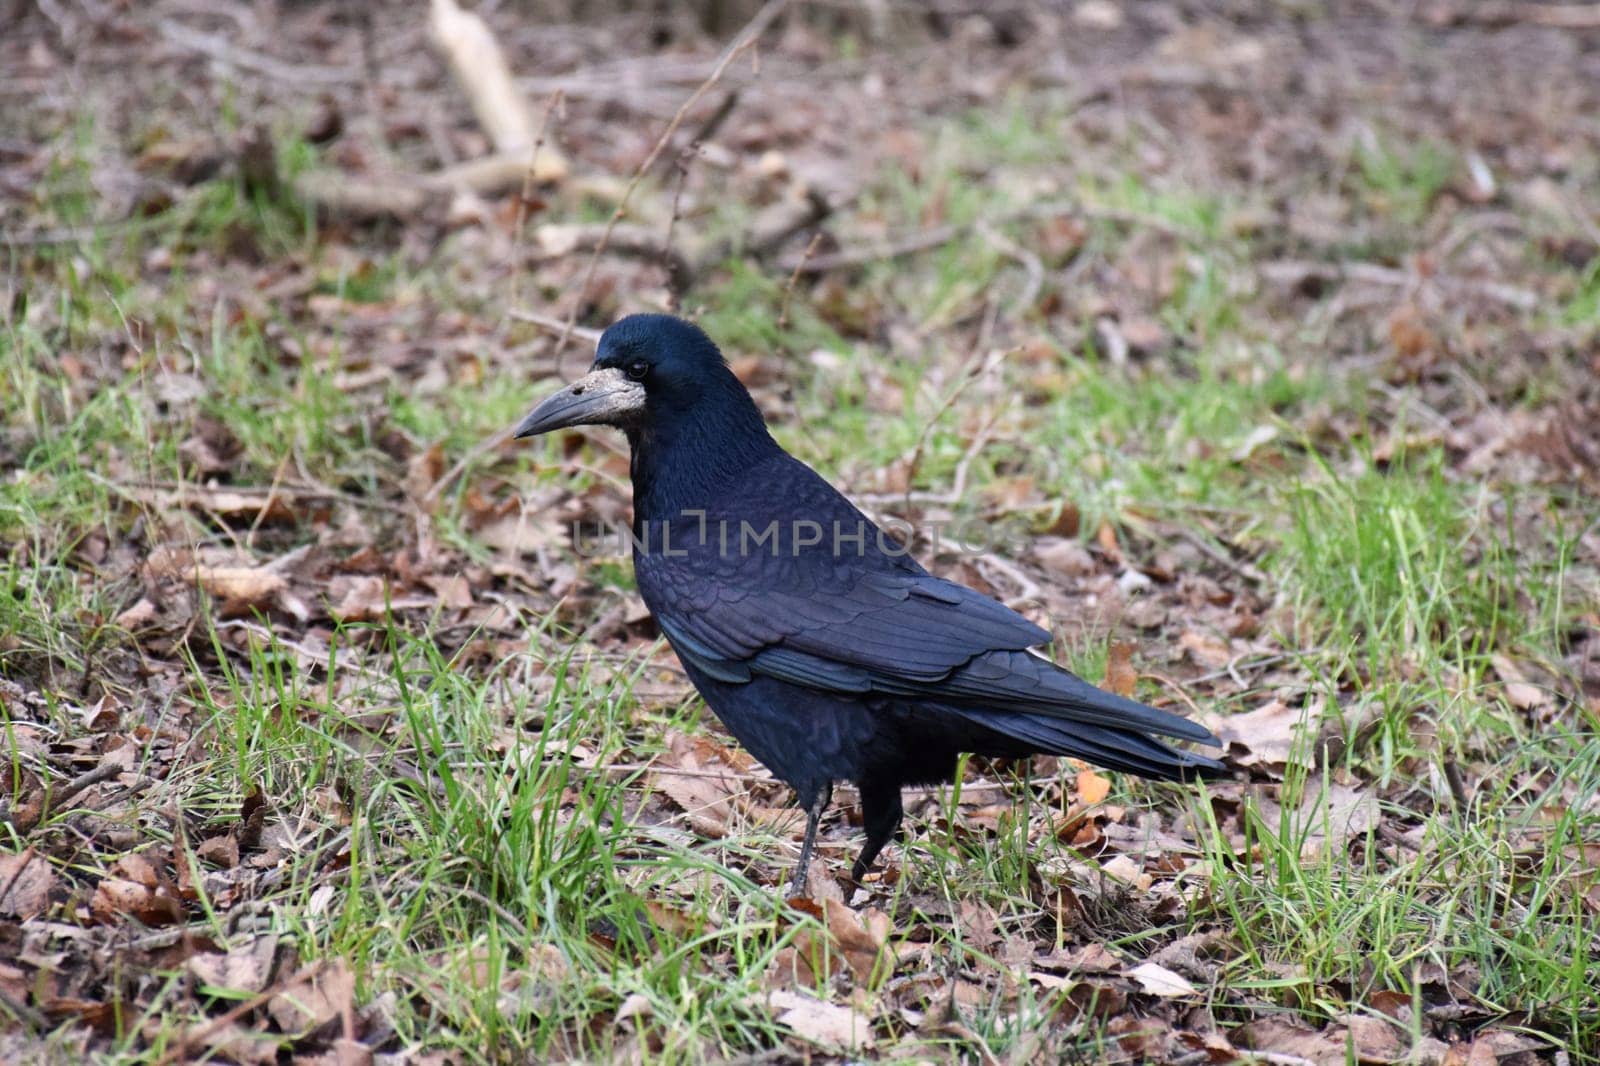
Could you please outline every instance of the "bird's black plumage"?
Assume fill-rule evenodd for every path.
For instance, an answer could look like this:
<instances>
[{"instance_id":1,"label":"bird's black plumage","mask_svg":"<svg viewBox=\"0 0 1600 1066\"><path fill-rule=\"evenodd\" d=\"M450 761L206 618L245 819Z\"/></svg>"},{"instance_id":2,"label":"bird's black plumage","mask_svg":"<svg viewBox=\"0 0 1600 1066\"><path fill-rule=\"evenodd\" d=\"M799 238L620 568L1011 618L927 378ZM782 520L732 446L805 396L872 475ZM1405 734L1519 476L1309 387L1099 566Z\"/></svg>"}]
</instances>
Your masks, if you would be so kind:
<instances>
[{"instance_id":1,"label":"bird's black plumage","mask_svg":"<svg viewBox=\"0 0 1600 1066\"><path fill-rule=\"evenodd\" d=\"M1066 755L1146 777L1175 780L1221 769L1216 761L1166 746L1152 735L1216 744L1214 736L1193 722L1098 689L1029 650L1050 640L1047 632L991 598L928 573L829 484L773 441L756 406L710 340L694 325L665 315L634 315L605 331L590 375L545 401L517 428L519 437L586 422L618 425L629 436L634 497L634 560L639 591L699 692L733 735L796 793L809 818L794 888L802 887L818 822L835 781L852 780L861 792L867 840L852 873L858 880L901 825L901 786L949 781L961 753L1016 757L1037 753Z\"/></svg>"}]
</instances>

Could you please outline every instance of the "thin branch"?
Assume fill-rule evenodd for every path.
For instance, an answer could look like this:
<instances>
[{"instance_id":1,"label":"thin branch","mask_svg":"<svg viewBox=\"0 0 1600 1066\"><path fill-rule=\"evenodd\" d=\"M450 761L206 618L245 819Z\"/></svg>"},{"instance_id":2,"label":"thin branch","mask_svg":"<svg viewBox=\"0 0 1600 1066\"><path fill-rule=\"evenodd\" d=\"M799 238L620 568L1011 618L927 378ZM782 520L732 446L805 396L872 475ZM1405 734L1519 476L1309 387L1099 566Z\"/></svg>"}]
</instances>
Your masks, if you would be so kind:
<instances>
[{"instance_id":1,"label":"thin branch","mask_svg":"<svg viewBox=\"0 0 1600 1066\"><path fill-rule=\"evenodd\" d=\"M522 276L522 250L524 246L526 224L535 180L535 164L544 145L552 115L564 99L563 94L558 90L550 96L541 118L534 144L531 150L518 202L513 241L513 273L511 287L511 301L514 305L520 302L519 295Z\"/></svg>"},{"instance_id":2,"label":"thin branch","mask_svg":"<svg viewBox=\"0 0 1600 1066\"><path fill-rule=\"evenodd\" d=\"M906 473L905 507L909 511L911 504L911 488L922 459L926 445L935 426L957 401L975 382L988 375L1003 362L1007 352L995 352L983 364L968 371L957 385L946 397L925 425L910 456ZM985 439L986 434L980 432L973 443ZM955 492L961 491L959 485Z\"/></svg>"},{"instance_id":3,"label":"thin branch","mask_svg":"<svg viewBox=\"0 0 1600 1066\"><path fill-rule=\"evenodd\" d=\"M1341 261L1329 263L1301 260L1279 260L1260 264L1262 276L1281 283L1298 284L1308 278L1321 278L1408 289L1428 285L1458 296L1481 297L1524 311L1534 310L1542 304L1541 297L1533 291L1494 281L1408 271L1360 261Z\"/></svg>"},{"instance_id":4,"label":"thin branch","mask_svg":"<svg viewBox=\"0 0 1600 1066\"><path fill-rule=\"evenodd\" d=\"M195 30L172 20L163 20L158 27L162 36L174 44L230 66L288 84L347 87L360 85L363 79L361 70L301 64L290 64L269 56L237 46L221 37Z\"/></svg>"},{"instance_id":5,"label":"thin branch","mask_svg":"<svg viewBox=\"0 0 1600 1066\"><path fill-rule=\"evenodd\" d=\"M805 264L790 260L784 266L803 266L803 273L814 274L896 258L939 247L973 230L1020 221L1072 216L1115 222L1153 230L1184 240L1199 241L1205 237L1201 232L1166 219L1134 212L1083 204L1076 201L1053 201L1030 205L971 222L947 224L864 247L848 248L816 258Z\"/></svg>"},{"instance_id":6,"label":"thin branch","mask_svg":"<svg viewBox=\"0 0 1600 1066\"><path fill-rule=\"evenodd\" d=\"M1034 306L1043 287L1045 272L1042 262L1038 256L1000 232L986 222L981 222L976 231L997 250L1016 261L1024 268L1026 279L1016 303L1016 311L1025 314Z\"/></svg>"},{"instance_id":7,"label":"thin branch","mask_svg":"<svg viewBox=\"0 0 1600 1066\"><path fill-rule=\"evenodd\" d=\"M785 287L777 325L780 330L785 329L788 323L788 316L792 297L800 277L800 269L812 256L821 242L823 234L819 232L813 235L789 279Z\"/></svg>"},{"instance_id":8,"label":"thin branch","mask_svg":"<svg viewBox=\"0 0 1600 1066\"><path fill-rule=\"evenodd\" d=\"M734 59L751 47L787 4L789 0L768 0L725 51L706 80L699 85L674 115L643 161L635 171L612 214L581 278L565 330L557 342L558 367L592 281L611 234L626 212L628 202L688 114L721 78Z\"/></svg>"},{"instance_id":9,"label":"thin branch","mask_svg":"<svg viewBox=\"0 0 1600 1066\"><path fill-rule=\"evenodd\" d=\"M1478 0L1458 6L1439 4L1426 6L1423 10L1428 21L1436 25L1448 25L1454 23L1475 23L1493 25L1524 23L1559 29L1600 29L1600 4L1581 3L1498 2Z\"/></svg>"},{"instance_id":10,"label":"thin branch","mask_svg":"<svg viewBox=\"0 0 1600 1066\"><path fill-rule=\"evenodd\" d=\"M117 776L122 772L123 768L114 763L107 762L75 778L50 798L50 802L40 815L40 821L53 809L59 809L88 788Z\"/></svg>"},{"instance_id":11,"label":"thin branch","mask_svg":"<svg viewBox=\"0 0 1600 1066\"><path fill-rule=\"evenodd\" d=\"M565 320L533 311L513 311L508 314L513 320L535 325L559 336L564 331L570 329L573 335L590 343L597 343L602 331L580 326L571 327Z\"/></svg>"}]
</instances>

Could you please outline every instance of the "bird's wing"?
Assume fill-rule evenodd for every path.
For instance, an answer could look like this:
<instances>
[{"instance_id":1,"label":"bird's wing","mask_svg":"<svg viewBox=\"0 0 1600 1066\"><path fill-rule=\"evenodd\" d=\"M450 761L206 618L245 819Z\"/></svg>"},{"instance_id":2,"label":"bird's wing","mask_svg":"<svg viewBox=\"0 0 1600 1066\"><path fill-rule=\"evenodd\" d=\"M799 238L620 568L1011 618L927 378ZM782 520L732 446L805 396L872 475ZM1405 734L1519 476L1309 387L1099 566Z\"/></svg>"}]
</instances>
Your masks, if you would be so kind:
<instances>
[{"instance_id":1,"label":"bird's wing","mask_svg":"<svg viewBox=\"0 0 1600 1066\"><path fill-rule=\"evenodd\" d=\"M801 547L780 537L776 552L729 549L713 515L709 531L675 533L671 550L635 551L638 587L675 650L704 673L726 682L743 682L758 674L817 689L848 694L876 693L1037 714L1203 741L1214 740L1202 726L1098 689L1027 649L1048 642L1050 634L992 598L927 573L907 559L851 550L842 554L829 542ZM848 513L824 510L826 500L812 497L800 514L822 515L824 528L836 513L853 521L860 514L834 493Z\"/></svg>"}]
</instances>

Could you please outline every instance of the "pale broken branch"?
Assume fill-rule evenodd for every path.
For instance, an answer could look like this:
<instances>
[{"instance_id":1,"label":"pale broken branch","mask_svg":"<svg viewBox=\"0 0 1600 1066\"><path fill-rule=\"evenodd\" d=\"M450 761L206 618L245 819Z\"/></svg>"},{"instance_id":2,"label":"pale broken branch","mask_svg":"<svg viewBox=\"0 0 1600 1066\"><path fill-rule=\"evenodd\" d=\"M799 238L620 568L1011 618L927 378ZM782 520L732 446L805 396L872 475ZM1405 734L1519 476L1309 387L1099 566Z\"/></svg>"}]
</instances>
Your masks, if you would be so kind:
<instances>
[{"instance_id":1,"label":"pale broken branch","mask_svg":"<svg viewBox=\"0 0 1600 1066\"><path fill-rule=\"evenodd\" d=\"M513 84L508 64L487 24L475 13L465 11L452 0L432 0L430 7L430 29L433 42L444 55L457 82L468 97L479 125L499 151L514 153L527 150L534 142L534 124L530 109Z\"/></svg>"},{"instance_id":2,"label":"pale broken branch","mask_svg":"<svg viewBox=\"0 0 1600 1066\"><path fill-rule=\"evenodd\" d=\"M570 176L570 163L546 138L511 77L509 65L491 30L478 15L463 10L452 0L432 0L429 29L472 107L475 117L495 148L495 153L424 174L396 173L364 177L339 171L315 171L295 177L289 184L298 198L330 213L360 217L411 217L444 205L461 193L491 196L564 181Z\"/></svg>"}]
</instances>

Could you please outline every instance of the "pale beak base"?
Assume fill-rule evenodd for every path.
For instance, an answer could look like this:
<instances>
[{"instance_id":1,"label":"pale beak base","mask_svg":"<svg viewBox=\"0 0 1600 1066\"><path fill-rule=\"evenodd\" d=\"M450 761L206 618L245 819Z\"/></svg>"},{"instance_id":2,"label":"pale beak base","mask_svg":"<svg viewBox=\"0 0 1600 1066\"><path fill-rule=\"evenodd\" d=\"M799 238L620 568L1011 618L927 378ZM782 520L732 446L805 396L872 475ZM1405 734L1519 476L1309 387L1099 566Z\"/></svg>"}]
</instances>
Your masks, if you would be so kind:
<instances>
[{"instance_id":1,"label":"pale beak base","mask_svg":"<svg viewBox=\"0 0 1600 1066\"><path fill-rule=\"evenodd\" d=\"M645 390L643 385L628 378L620 368L608 367L595 370L541 402L518 423L513 432L515 438L521 439L568 427L588 424L625 425L642 413L645 405Z\"/></svg>"}]
</instances>

